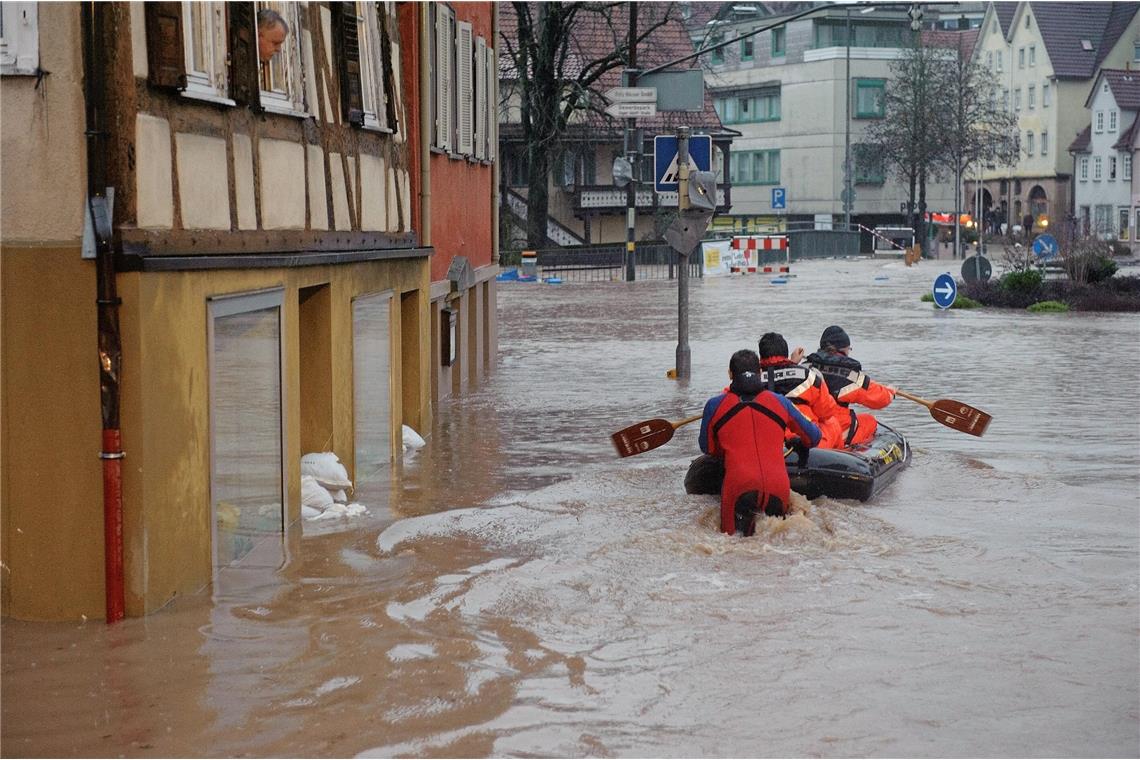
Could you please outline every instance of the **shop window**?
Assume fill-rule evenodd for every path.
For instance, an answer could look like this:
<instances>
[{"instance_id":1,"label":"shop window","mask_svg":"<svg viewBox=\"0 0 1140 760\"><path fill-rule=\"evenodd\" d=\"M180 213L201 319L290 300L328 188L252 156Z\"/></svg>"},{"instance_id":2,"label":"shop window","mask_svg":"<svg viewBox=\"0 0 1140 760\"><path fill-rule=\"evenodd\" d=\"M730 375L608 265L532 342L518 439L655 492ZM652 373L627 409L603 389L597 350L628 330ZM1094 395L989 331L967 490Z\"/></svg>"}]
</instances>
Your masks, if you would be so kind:
<instances>
[{"instance_id":1,"label":"shop window","mask_svg":"<svg viewBox=\"0 0 1140 760\"><path fill-rule=\"evenodd\" d=\"M275 290L243 295L214 298L208 304L211 500L214 567L236 565L278 566L282 563L285 525L284 496L282 380L282 290Z\"/></svg>"},{"instance_id":2,"label":"shop window","mask_svg":"<svg viewBox=\"0 0 1140 760\"><path fill-rule=\"evenodd\" d=\"M392 399L391 324L392 292L383 292L356 297L352 303L353 325L353 407L355 463L353 476L358 500L384 503L382 490L389 478L392 458Z\"/></svg>"}]
</instances>

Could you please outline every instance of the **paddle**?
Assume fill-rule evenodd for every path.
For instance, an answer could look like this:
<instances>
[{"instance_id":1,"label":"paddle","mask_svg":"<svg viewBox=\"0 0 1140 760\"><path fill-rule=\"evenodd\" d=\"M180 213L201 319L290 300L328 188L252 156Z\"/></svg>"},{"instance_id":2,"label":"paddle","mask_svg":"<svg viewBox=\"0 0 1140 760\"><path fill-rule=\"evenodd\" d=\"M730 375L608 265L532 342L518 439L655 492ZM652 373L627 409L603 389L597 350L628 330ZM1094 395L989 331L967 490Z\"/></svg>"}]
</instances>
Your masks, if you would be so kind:
<instances>
[{"instance_id":1,"label":"paddle","mask_svg":"<svg viewBox=\"0 0 1140 760\"><path fill-rule=\"evenodd\" d=\"M656 448L668 442L673 436L676 429L682 426L701 419L703 415L700 414L675 422L660 418L656 418L643 421L612 434L611 438L619 457L626 457L636 455Z\"/></svg>"},{"instance_id":2,"label":"paddle","mask_svg":"<svg viewBox=\"0 0 1140 760\"><path fill-rule=\"evenodd\" d=\"M992 418L989 414L959 401L948 399L940 399L933 402L895 388L895 394L920 404L928 408L933 418L942 424L959 431L980 437L984 434Z\"/></svg>"}]
</instances>

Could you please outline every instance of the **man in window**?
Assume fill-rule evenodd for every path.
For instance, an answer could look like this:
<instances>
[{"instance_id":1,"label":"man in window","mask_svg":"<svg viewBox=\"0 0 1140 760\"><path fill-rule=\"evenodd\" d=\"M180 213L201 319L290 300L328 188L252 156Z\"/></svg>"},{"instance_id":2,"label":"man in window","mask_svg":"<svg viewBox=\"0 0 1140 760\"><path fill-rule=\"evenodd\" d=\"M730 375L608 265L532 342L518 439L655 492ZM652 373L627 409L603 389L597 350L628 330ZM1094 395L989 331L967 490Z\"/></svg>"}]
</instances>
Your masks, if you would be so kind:
<instances>
[{"instance_id":1,"label":"man in window","mask_svg":"<svg viewBox=\"0 0 1140 760\"><path fill-rule=\"evenodd\" d=\"M263 64L269 62L280 50L289 32L289 27L281 15L272 9L262 9L257 12L258 40L258 49L259 59Z\"/></svg>"}]
</instances>

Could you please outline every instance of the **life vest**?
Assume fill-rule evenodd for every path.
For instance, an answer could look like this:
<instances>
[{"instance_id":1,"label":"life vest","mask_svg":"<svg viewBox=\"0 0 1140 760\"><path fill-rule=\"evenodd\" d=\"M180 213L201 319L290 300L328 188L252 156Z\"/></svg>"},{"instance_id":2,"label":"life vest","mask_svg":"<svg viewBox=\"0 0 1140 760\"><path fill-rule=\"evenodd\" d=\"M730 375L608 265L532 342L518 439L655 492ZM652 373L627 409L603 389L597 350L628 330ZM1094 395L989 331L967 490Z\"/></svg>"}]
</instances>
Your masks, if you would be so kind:
<instances>
[{"instance_id":1,"label":"life vest","mask_svg":"<svg viewBox=\"0 0 1140 760\"><path fill-rule=\"evenodd\" d=\"M822 375L832 395L840 405L847 406L851 403L843 398L856 390L869 388L871 380L862 372L860 362L842 354L821 353L817 352L807 356L806 362Z\"/></svg>"},{"instance_id":2,"label":"life vest","mask_svg":"<svg viewBox=\"0 0 1140 760\"><path fill-rule=\"evenodd\" d=\"M775 499L779 501L781 513L790 500L790 486L783 454L785 431L788 426L788 413L773 393L766 391L753 374L745 382L734 381L709 420L709 454L724 457L725 477L721 492L721 530L731 535L737 528L736 513L738 505L748 504L747 515L754 519L753 509L757 506L762 510ZM747 535L751 526L750 522L742 527Z\"/></svg>"},{"instance_id":3,"label":"life vest","mask_svg":"<svg viewBox=\"0 0 1140 760\"><path fill-rule=\"evenodd\" d=\"M823 436L820 446L827 448L841 447L843 443L840 433L848 424L848 416L836 403L822 375L811 367L793 363L786 357L771 357L762 360L761 381L765 387L786 397L806 417L820 426Z\"/></svg>"},{"instance_id":4,"label":"life vest","mask_svg":"<svg viewBox=\"0 0 1140 760\"><path fill-rule=\"evenodd\" d=\"M848 446L870 440L877 427L877 420L870 414L857 414L849 407L853 403L877 409L887 406L893 400L893 394L884 386L871 380L862 370L860 362L843 354L820 351L809 355L805 361L822 375L831 394L846 413L846 421L841 425L843 445Z\"/></svg>"}]
</instances>

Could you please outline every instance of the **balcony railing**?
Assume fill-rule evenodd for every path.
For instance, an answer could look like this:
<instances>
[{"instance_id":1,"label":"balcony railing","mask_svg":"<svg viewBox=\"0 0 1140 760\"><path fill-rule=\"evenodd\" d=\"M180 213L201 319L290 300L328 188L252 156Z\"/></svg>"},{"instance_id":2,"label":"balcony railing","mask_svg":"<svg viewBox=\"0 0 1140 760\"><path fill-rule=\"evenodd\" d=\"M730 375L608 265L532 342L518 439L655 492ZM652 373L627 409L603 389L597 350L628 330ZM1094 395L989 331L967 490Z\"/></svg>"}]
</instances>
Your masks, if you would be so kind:
<instances>
[{"instance_id":1,"label":"balcony railing","mask_svg":"<svg viewBox=\"0 0 1140 760\"><path fill-rule=\"evenodd\" d=\"M618 211L626 207L627 199L626 189L602 185L579 186L575 194L575 206L578 211L593 210L607 210ZM648 186L643 189L638 189L636 195L636 204L639 209L643 208L648 209L660 207L677 207L678 195L675 191L656 193ZM717 189L719 205L718 212L722 213L728 210L728 206L725 202L730 185L720 184Z\"/></svg>"}]
</instances>

